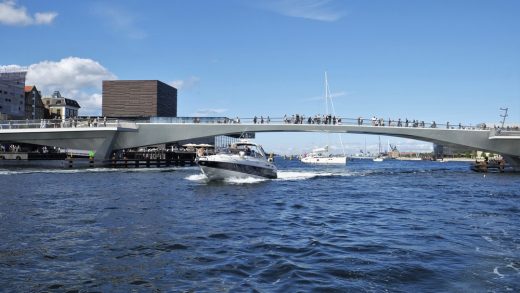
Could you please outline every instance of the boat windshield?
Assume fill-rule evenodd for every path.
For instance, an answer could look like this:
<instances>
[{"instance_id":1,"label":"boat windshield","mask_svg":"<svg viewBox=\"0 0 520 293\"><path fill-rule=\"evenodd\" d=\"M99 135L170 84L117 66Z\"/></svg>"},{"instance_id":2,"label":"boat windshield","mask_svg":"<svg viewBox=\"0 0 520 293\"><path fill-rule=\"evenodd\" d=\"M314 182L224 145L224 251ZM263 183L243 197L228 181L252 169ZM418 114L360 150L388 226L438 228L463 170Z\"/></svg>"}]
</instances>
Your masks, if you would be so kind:
<instances>
[{"instance_id":1,"label":"boat windshield","mask_svg":"<svg viewBox=\"0 0 520 293\"><path fill-rule=\"evenodd\" d=\"M261 146L254 144L240 143L236 143L238 144L234 144L227 148L222 150L222 152L226 153L235 154L239 154L243 152L245 156L260 158L265 158L265 154Z\"/></svg>"}]
</instances>

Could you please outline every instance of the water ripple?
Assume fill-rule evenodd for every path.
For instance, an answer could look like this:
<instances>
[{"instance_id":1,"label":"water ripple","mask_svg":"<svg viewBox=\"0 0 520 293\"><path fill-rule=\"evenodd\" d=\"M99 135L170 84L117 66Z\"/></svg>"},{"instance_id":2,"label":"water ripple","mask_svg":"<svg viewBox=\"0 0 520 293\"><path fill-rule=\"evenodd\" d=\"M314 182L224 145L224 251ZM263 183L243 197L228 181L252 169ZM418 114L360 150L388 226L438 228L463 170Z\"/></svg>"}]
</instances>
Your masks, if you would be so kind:
<instances>
[{"instance_id":1,"label":"water ripple","mask_svg":"<svg viewBox=\"0 0 520 293\"><path fill-rule=\"evenodd\" d=\"M435 292L520 291L520 202L520 182L517 175L490 174L486 177L467 171L467 165L430 162L387 162L380 164L353 161L342 167L307 166L292 162L279 162L279 179L254 181L249 180L207 183L197 168L181 168L146 170L0 170L2 201L0 208L0 285L7 292L130 292L134 291L235 292Z\"/></svg>"}]
</instances>

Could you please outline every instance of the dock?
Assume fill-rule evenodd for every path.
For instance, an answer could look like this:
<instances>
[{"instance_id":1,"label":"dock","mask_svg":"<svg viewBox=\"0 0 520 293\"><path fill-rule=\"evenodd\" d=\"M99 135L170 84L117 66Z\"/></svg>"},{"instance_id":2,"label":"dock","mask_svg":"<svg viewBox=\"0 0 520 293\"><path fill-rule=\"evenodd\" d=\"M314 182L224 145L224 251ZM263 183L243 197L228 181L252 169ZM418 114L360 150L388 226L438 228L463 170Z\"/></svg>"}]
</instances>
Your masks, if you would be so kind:
<instances>
[{"instance_id":1,"label":"dock","mask_svg":"<svg viewBox=\"0 0 520 293\"><path fill-rule=\"evenodd\" d=\"M185 166L194 166L196 156L195 152L163 152L133 152L127 153L124 157L120 158L113 157L108 161L108 165L113 168L139 168L144 167L148 168L153 167L162 167Z\"/></svg>"}]
</instances>

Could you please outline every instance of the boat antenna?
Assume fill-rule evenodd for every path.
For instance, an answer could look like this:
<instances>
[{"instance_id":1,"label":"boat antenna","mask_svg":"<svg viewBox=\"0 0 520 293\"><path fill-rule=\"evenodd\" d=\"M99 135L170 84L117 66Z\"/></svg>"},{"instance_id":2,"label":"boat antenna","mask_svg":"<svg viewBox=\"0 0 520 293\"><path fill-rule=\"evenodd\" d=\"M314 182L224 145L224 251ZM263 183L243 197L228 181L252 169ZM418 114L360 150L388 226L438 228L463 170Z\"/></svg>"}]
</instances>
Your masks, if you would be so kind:
<instances>
[{"instance_id":1,"label":"boat antenna","mask_svg":"<svg viewBox=\"0 0 520 293\"><path fill-rule=\"evenodd\" d=\"M505 124L506 117L508 117L508 107L504 108L500 108L501 111L504 111L504 114L501 114L500 117L502 117L501 128L504 128L504 124Z\"/></svg>"},{"instance_id":2,"label":"boat antenna","mask_svg":"<svg viewBox=\"0 0 520 293\"><path fill-rule=\"evenodd\" d=\"M248 132L247 128L248 130L247 126L242 132L239 137L238 139L241 140L239 139L243 139L244 135Z\"/></svg>"}]
</instances>

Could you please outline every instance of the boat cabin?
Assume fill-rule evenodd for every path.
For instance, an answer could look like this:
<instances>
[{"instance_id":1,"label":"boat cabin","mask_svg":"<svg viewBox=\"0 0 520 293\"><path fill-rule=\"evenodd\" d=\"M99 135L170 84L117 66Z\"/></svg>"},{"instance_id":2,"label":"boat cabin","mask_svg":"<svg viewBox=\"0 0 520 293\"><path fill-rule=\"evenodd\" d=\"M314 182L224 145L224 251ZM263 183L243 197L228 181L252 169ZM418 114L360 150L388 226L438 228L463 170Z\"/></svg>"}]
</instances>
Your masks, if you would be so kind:
<instances>
[{"instance_id":1,"label":"boat cabin","mask_svg":"<svg viewBox=\"0 0 520 293\"><path fill-rule=\"evenodd\" d=\"M239 142L232 144L229 149L229 152L233 154L238 154L242 156L246 156L260 158L264 158L266 157L265 153L263 149L260 145L254 143L246 142Z\"/></svg>"}]
</instances>

